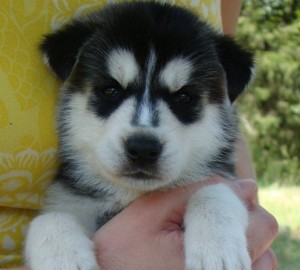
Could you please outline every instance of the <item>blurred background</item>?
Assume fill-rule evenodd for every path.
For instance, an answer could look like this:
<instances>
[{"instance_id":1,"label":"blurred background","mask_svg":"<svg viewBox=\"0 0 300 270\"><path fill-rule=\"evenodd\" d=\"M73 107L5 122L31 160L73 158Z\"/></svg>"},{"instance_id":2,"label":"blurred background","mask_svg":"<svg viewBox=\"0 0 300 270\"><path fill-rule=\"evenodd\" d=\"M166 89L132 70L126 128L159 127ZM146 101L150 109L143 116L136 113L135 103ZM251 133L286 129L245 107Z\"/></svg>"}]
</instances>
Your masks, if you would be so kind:
<instances>
[{"instance_id":1,"label":"blurred background","mask_svg":"<svg viewBox=\"0 0 300 270\"><path fill-rule=\"evenodd\" d=\"M259 198L262 205L277 217L280 227L280 234L273 247L278 256L280 270L300 270L300 264L300 0L245 0L243 6L238 28L237 39L242 43L244 47L255 53L257 66L255 81L239 101L239 107L242 117L242 126L250 147L255 164L260 189Z\"/></svg>"}]
</instances>

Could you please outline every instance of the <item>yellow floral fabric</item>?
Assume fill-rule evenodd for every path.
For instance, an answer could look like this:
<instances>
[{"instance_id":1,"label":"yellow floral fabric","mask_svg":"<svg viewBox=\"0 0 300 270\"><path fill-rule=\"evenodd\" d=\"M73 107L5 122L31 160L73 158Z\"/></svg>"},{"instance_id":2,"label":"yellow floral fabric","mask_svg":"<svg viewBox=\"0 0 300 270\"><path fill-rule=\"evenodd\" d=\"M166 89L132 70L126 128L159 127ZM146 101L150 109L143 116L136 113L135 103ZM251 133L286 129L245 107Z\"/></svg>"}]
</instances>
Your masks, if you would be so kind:
<instances>
[{"instance_id":1,"label":"yellow floral fabric","mask_svg":"<svg viewBox=\"0 0 300 270\"><path fill-rule=\"evenodd\" d=\"M59 83L50 73L43 63L38 50L38 45L43 35L56 29L63 24L72 16L82 14L88 10L95 9L109 2L115 2L110 0L6 0L1 2L0 9L0 268L20 265L22 261L22 245L27 225L40 209L47 186L54 176L57 165L56 156L57 142L54 119ZM220 9L220 0L173 0L168 1L189 7L220 29L221 24Z\"/></svg>"}]
</instances>

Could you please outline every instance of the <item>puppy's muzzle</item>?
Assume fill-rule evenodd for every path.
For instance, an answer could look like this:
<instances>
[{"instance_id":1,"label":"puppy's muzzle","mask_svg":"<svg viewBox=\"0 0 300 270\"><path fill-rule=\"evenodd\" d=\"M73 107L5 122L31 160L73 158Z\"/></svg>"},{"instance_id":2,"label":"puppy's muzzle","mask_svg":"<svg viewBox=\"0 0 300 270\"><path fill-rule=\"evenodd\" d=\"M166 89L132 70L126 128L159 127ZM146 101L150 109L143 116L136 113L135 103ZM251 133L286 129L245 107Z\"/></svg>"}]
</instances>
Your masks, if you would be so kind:
<instances>
[{"instance_id":1,"label":"puppy's muzzle","mask_svg":"<svg viewBox=\"0 0 300 270\"><path fill-rule=\"evenodd\" d=\"M157 137L141 134L137 134L129 137L125 142L125 149L127 157L133 164L134 166L141 167L147 167L155 164L158 160L161 154L163 148L162 144Z\"/></svg>"}]
</instances>

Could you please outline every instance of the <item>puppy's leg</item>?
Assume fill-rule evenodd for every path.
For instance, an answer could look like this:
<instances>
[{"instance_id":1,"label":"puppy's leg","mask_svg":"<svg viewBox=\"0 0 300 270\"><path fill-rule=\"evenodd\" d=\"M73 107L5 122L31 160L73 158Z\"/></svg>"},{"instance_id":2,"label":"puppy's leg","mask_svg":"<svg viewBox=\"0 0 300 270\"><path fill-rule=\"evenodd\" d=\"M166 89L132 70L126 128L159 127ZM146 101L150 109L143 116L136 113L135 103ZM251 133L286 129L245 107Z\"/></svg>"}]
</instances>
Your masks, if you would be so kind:
<instances>
[{"instance_id":1,"label":"puppy's leg","mask_svg":"<svg viewBox=\"0 0 300 270\"><path fill-rule=\"evenodd\" d=\"M186 265L186 270L251 270L251 263L249 255L247 251L246 232L248 221L247 209L236 195L230 188L223 184L208 186L203 188L196 192L189 203L185 218L185 239Z\"/></svg>"},{"instance_id":2,"label":"puppy's leg","mask_svg":"<svg viewBox=\"0 0 300 270\"><path fill-rule=\"evenodd\" d=\"M60 212L47 212L37 217L30 225L25 245L25 255L26 261L31 270L99 270L94 253L93 245L92 241L88 238L87 233L74 215Z\"/></svg>"}]
</instances>

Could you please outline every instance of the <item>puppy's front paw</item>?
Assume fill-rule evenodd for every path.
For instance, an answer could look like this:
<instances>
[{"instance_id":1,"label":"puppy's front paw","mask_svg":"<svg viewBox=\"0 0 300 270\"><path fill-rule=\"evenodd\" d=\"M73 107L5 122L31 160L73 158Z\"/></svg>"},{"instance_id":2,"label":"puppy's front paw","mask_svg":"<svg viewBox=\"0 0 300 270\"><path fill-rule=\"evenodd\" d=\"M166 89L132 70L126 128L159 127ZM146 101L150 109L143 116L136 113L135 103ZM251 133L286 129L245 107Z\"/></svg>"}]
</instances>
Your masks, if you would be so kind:
<instances>
[{"instance_id":1,"label":"puppy's front paw","mask_svg":"<svg viewBox=\"0 0 300 270\"><path fill-rule=\"evenodd\" d=\"M48 270L52 269L61 270L100 270L97 264L94 254L91 250L84 250L84 245L78 250L74 250L76 249L65 251L63 255L59 256L57 255L51 258L47 256L44 261L40 260L39 262L35 262L36 267L32 269L39 269ZM41 267L37 266L40 265Z\"/></svg>"},{"instance_id":2,"label":"puppy's front paw","mask_svg":"<svg viewBox=\"0 0 300 270\"><path fill-rule=\"evenodd\" d=\"M210 239L199 239L198 245L192 246L186 249L186 270L251 270L251 261L247 251L247 247L238 240L234 241L231 239L224 239L224 241L218 241L213 237Z\"/></svg>"},{"instance_id":3,"label":"puppy's front paw","mask_svg":"<svg viewBox=\"0 0 300 270\"><path fill-rule=\"evenodd\" d=\"M246 231L248 220L248 216L246 208L235 194L225 185L220 184L218 185L205 187L196 192L189 203L185 218L185 242L186 270L251 270L251 261L247 250Z\"/></svg>"},{"instance_id":4,"label":"puppy's front paw","mask_svg":"<svg viewBox=\"0 0 300 270\"><path fill-rule=\"evenodd\" d=\"M77 249L73 249L65 250L62 255L56 254L52 257L48 256L51 254L44 256L40 256L35 260L32 261L33 269L53 270L53 269L58 270L100 270L99 266L98 266L95 258L94 253L91 249L83 249L87 247L84 244Z\"/></svg>"},{"instance_id":5,"label":"puppy's front paw","mask_svg":"<svg viewBox=\"0 0 300 270\"><path fill-rule=\"evenodd\" d=\"M84 234L83 229L71 215L60 213L47 213L36 218L31 224L29 228L25 245L25 253L26 261L31 270L99 270L100 270L95 257L92 241Z\"/></svg>"}]
</instances>

